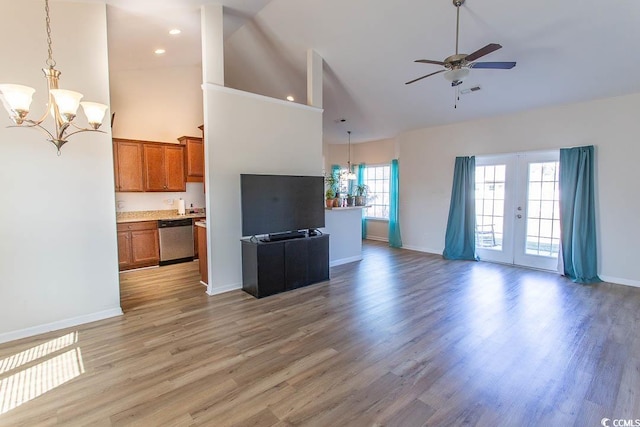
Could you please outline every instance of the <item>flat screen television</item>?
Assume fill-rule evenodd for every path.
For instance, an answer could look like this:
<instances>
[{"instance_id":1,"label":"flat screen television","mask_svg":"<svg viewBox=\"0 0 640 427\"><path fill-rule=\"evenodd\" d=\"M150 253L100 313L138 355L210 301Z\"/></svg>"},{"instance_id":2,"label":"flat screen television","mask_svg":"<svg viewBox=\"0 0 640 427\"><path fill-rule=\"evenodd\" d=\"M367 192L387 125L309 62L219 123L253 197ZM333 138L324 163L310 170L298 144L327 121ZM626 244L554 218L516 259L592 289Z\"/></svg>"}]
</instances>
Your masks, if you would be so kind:
<instances>
[{"instance_id":1,"label":"flat screen television","mask_svg":"<svg viewBox=\"0 0 640 427\"><path fill-rule=\"evenodd\" d=\"M241 174L241 190L242 236L248 236L281 233L306 229L315 229L325 226L324 198L324 178L319 176L265 175L251 174Z\"/></svg>"}]
</instances>

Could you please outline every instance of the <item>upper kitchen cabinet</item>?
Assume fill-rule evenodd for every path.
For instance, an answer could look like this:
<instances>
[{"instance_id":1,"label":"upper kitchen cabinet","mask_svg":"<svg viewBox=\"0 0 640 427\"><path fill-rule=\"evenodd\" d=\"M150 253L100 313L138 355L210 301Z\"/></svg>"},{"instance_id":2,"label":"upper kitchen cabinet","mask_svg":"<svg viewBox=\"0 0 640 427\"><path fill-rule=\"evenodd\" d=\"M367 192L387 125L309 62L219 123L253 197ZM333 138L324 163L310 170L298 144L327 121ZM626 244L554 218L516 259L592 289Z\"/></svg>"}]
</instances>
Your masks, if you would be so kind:
<instances>
[{"instance_id":1,"label":"upper kitchen cabinet","mask_svg":"<svg viewBox=\"0 0 640 427\"><path fill-rule=\"evenodd\" d=\"M186 178L187 182L204 182L204 147L203 138L187 136L179 137L178 139L181 145L184 145L186 150L185 160Z\"/></svg>"},{"instance_id":2,"label":"upper kitchen cabinet","mask_svg":"<svg viewBox=\"0 0 640 427\"><path fill-rule=\"evenodd\" d=\"M143 150L143 163L144 191L153 192L169 191L176 192L186 192L185 169L184 164L185 160L184 153L185 147L181 145L173 144L146 143L142 144Z\"/></svg>"},{"instance_id":3,"label":"upper kitchen cabinet","mask_svg":"<svg viewBox=\"0 0 640 427\"><path fill-rule=\"evenodd\" d=\"M143 162L143 153L141 144L127 140L113 139L114 159L115 191L120 192L140 192L144 191L142 166Z\"/></svg>"}]
</instances>

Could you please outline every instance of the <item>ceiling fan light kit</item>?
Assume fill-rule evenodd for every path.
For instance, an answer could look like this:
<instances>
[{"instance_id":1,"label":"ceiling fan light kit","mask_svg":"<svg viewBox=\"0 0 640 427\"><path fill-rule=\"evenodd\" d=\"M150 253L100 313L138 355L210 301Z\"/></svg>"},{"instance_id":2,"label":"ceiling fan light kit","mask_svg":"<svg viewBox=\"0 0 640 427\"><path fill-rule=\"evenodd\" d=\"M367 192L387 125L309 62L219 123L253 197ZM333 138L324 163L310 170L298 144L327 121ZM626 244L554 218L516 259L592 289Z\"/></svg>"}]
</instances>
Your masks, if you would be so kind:
<instances>
[{"instance_id":1,"label":"ceiling fan light kit","mask_svg":"<svg viewBox=\"0 0 640 427\"><path fill-rule=\"evenodd\" d=\"M448 71L444 73L444 78L452 83L452 86L456 86L462 83L462 80L467 77L470 72L468 68L459 68L457 69L453 69Z\"/></svg>"},{"instance_id":2,"label":"ceiling fan light kit","mask_svg":"<svg viewBox=\"0 0 640 427\"><path fill-rule=\"evenodd\" d=\"M465 0L453 0L453 4L456 8L456 37L455 54L448 57L442 61L423 59L416 60L415 62L442 66L444 69L423 76L405 83L407 85L437 74L444 73L445 79L451 82L451 87L458 87L470 73L470 68L485 69L510 69L516 66L516 62L473 62L493 52L502 48L501 44L491 43L470 54L461 54L458 49L459 45L459 30L460 8L465 2Z\"/></svg>"}]
</instances>

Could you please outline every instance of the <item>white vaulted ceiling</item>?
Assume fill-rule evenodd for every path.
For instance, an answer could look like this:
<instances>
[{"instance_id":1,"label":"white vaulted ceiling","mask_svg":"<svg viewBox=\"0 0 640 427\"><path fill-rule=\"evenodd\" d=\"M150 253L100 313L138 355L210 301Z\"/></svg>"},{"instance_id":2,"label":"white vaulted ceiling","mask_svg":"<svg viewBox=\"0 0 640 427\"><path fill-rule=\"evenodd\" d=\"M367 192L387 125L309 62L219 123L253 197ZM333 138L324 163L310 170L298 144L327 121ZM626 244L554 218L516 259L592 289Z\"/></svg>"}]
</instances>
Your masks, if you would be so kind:
<instances>
[{"instance_id":1,"label":"white vaulted ceiling","mask_svg":"<svg viewBox=\"0 0 640 427\"><path fill-rule=\"evenodd\" d=\"M332 143L346 143L346 130L353 130L352 143L391 137L407 130L503 114L530 109L640 92L640 50L636 47L640 36L640 2L631 0L586 0L579 2L544 0L509 2L498 0L467 0L461 9L460 28L460 52L470 53L489 43L501 43L503 48L483 58L487 61L518 61L513 70L473 70L460 88L481 85L481 91L461 96L457 110L453 108L455 91L440 74L407 86L405 82L440 68L435 65L413 63L418 58L441 60L455 52L455 8L450 0L239 0L225 2L225 78L228 86L283 99L291 93L302 104L306 101L306 49L314 48L325 60L324 119L325 140ZM148 56L149 45L155 32L173 25L188 25L185 37L173 41L181 63L200 63L198 0L106 0L109 5L109 37L112 67L142 67L167 66L173 59ZM339 118L347 118L347 124L336 123Z\"/></svg>"}]
</instances>

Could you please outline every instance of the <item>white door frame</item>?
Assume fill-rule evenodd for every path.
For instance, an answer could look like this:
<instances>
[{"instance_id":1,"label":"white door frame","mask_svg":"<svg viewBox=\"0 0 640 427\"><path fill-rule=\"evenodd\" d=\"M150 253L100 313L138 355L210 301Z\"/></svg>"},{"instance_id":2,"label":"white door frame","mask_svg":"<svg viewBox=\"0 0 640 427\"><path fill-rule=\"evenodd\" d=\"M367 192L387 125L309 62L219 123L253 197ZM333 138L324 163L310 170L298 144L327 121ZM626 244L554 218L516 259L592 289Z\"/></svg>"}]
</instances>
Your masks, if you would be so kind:
<instances>
[{"instance_id":1,"label":"white door frame","mask_svg":"<svg viewBox=\"0 0 640 427\"><path fill-rule=\"evenodd\" d=\"M476 156L476 166L501 165L506 165L505 178L505 185L502 239L502 245L499 249L476 246L476 252L480 259L486 261L517 265L553 271L558 271L558 258L538 255L531 255L526 253L527 222L528 214L527 210L528 192L528 172L530 163L553 161L559 161L559 150L546 150L531 152ZM478 212L478 204L476 200L476 209Z\"/></svg>"}]
</instances>

